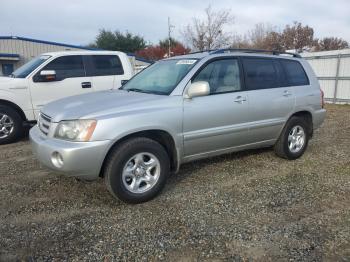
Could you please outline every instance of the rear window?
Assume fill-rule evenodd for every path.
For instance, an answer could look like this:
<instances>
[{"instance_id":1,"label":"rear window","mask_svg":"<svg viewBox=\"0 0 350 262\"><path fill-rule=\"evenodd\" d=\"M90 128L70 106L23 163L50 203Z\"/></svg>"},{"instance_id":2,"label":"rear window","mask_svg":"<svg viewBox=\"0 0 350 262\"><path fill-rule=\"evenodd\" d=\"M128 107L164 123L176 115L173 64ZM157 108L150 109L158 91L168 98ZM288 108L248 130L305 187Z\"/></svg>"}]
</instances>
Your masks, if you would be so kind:
<instances>
[{"instance_id":1,"label":"rear window","mask_svg":"<svg viewBox=\"0 0 350 262\"><path fill-rule=\"evenodd\" d=\"M297 61L282 59L280 61L284 68L287 80L288 86L294 86L309 85L309 80L301 64Z\"/></svg>"},{"instance_id":2,"label":"rear window","mask_svg":"<svg viewBox=\"0 0 350 262\"><path fill-rule=\"evenodd\" d=\"M118 56L114 55L95 55L91 56L92 65L92 69L89 73L90 76L97 76L116 75L120 75L124 74L124 71L120 60Z\"/></svg>"},{"instance_id":3,"label":"rear window","mask_svg":"<svg viewBox=\"0 0 350 262\"><path fill-rule=\"evenodd\" d=\"M250 90L262 89L275 88L280 86L281 78L281 73L274 60L270 59L248 58L243 58L243 64L245 75L245 81L247 89Z\"/></svg>"}]
</instances>

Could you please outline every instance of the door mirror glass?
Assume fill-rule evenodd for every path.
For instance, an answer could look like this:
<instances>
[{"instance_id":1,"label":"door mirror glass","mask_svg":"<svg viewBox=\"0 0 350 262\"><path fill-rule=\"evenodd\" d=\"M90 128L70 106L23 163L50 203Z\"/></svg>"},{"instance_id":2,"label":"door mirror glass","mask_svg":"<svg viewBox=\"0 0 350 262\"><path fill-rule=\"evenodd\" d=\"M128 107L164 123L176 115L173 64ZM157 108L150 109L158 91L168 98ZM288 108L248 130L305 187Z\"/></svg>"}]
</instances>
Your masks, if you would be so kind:
<instances>
[{"instance_id":1,"label":"door mirror glass","mask_svg":"<svg viewBox=\"0 0 350 262\"><path fill-rule=\"evenodd\" d=\"M210 90L209 83L205 81L197 81L199 82L191 83L191 84L187 91L187 95L186 98L192 98L201 96L205 96L210 94Z\"/></svg>"},{"instance_id":2,"label":"door mirror glass","mask_svg":"<svg viewBox=\"0 0 350 262\"><path fill-rule=\"evenodd\" d=\"M55 81L56 79L56 74L55 70L42 70L39 75L35 80L37 81L35 82L46 82Z\"/></svg>"}]
</instances>

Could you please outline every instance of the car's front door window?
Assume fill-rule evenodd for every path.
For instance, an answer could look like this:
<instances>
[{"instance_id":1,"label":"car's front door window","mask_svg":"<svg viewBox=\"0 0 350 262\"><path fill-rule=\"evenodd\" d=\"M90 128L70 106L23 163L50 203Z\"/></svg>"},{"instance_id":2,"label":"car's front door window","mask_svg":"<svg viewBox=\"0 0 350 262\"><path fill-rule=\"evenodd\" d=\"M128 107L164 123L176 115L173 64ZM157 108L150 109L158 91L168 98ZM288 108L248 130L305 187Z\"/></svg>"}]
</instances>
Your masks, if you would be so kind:
<instances>
[{"instance_id":1,"label":"car's front door window","mask_svg":"<svg viewBox=\"0 0 350 262\"><path fill-rule=\"evenodd\" d=\"M44 67L42 70L54 70L56 73L56 80L59 81L67 78L80 77L84 77L85 75L85 71L82 56L78 55L71 55L69 56L65 56L59 57L54 60Z\"/></svg>"},{"instance_id":2,"label":"car's front door window","mask_svg":"<svg viewBox=\"0 0 350 262\"><path fill-rule=\"evenodd\" d=\"M199 73L193 80L192 82L205 81L209 83L210 89L210 94L214 94L230 92L239 91L241 90L241 85L238 60L236 59L223 59L221 60L213 61L202 69Z\"/></svg>"}]
</instances>

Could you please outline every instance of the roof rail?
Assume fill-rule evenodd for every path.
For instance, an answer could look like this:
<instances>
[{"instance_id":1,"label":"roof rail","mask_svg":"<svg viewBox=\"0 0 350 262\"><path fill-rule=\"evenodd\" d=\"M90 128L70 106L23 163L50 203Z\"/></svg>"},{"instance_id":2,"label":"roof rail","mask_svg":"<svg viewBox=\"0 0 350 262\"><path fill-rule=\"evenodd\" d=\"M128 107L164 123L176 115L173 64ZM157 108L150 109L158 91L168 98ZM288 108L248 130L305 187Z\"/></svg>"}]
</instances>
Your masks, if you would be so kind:
<instances>
[{"instance_id":1,"label":"roof rail","mask_svg":"<svg viewBox=\"0 0 350 262\"><path fill-rule=\"evenodd\" d=\"M221 49L210 49L206 50L198 51L187 53L190 54L194 54L201 53L210 52L208 53L213 52L220 50Z\"/></svg>"},{"instance_id":2,"label":"roof rail","mask_svg":"<svg viewBox=\"0 0 350 262\"><path fill-rule=\"evenodd\" d=\"M301 56L300 55L296 53L286 52L274 50L270 50L252 49L238 49L229 48L225 49L221 49L209 51L211 55L212 54L216 54L232 52L236 52L253 53L270 53L273 55L278 55L285 54L290 55L297 58L301 58Z\"/></svg>"}]
</instances>

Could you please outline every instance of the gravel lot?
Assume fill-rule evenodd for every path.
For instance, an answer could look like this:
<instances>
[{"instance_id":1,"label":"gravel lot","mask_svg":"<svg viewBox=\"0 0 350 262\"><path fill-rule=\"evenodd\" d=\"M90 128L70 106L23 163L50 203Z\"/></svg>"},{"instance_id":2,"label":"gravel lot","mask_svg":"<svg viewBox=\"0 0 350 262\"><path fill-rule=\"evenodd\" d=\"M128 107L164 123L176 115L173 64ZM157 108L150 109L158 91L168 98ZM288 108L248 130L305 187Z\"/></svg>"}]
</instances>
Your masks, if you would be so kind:
<instances>
[{"instance_id":1,"label":"gravel lot","mask_svg":"<svg viewBox=\"0 0 350 262\"><path fill-rule=\"evenodd\" d=\"M307 151L301 159L289 161L276 157L271 149L256 150L223 156L183 165L179 174L172 176L162 194L152 201L138 205L128 205L116 200L106 191L102 180L90 183L79 182L43 169L33 157L27 139L15 144L0 146L0 260L89 260L162 260L180 261L226 260L245 261L249 260L350 261L350 106L328 105L327 119L322 128L316 131Z\"/></svg>"}]
</instances>

